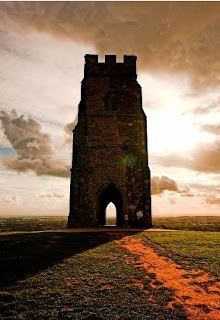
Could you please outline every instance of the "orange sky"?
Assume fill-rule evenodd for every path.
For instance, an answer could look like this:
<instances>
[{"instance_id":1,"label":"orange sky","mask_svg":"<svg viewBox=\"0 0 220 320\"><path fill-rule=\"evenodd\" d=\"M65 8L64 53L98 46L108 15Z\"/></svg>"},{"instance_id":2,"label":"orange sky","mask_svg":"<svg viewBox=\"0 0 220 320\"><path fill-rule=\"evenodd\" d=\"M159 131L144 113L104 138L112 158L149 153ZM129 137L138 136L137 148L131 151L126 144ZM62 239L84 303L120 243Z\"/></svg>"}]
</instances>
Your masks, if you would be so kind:
<instances>
[{"instance_id":1,"label":"orange sky","mask_svg":"<svg viewBox=\"0 0 220 320\"><path fill-rule=\"evenodd\" d=\"M153 215L166 215L203 214L218 215L220 211L220 97L219 93L220 69L219 58L220 38L218 33L220 21L219 12L219 2L87 2L0 2L0 104L1 108L0 153L0 185L1 189L0 206L0 214L43 214L68 214L69 183L68 172L71 162L71 144L67 124L74 122L80 97L80 83L83 77L84 57L85 53L97 53L102 61L104 54L117 54L119 62L124 54L135 54L138 58L138 80L142 87L143 97L143 106L148 119L149 162L152 175Z\"/></svg>"}]
</instances>

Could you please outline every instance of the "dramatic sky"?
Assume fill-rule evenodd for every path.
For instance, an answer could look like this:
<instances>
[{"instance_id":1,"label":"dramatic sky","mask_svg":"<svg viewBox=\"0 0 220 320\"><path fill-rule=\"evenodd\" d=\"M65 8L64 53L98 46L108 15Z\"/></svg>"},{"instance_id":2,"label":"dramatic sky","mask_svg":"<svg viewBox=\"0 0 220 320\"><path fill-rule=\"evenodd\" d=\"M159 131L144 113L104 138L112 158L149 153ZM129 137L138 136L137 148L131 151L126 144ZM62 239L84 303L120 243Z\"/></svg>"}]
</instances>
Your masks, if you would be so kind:
<instances>
[{"instance_id":1,"label":"dramatic sky","mask_svg":"<svg viewBox=\"0 0 220 320\"><path fill-rule=\"evenodd\" d=\"M0 2L0 180L0 215L31 215L68 214L69 184L69 170L71 163L71 129L76 118L78 104L80 100L80 83L83 77L84 57L85 53L97 53L101 62L105 54L117 54L118 62L123 61L123 54L135 54L138 58L137 66L139 83L142 87L143 97L143 107L148 119L149 162L152 176L152 185L153 215L199 215L203 214L220 215L220 17L220 2Z\"/></svg>"}]
</instances>

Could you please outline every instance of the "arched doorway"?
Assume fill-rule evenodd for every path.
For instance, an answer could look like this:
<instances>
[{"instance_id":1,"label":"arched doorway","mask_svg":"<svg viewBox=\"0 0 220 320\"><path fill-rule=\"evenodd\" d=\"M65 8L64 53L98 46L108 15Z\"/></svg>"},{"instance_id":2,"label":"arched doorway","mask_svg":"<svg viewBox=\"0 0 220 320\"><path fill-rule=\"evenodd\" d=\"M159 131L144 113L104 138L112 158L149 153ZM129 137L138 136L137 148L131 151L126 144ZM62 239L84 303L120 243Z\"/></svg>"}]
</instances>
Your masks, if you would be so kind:
<instances>
[{"instance_id":1,"label":"arched doorway","mask_svg":"<svg viewBox=\"0 0 220 320\"><path fill-rule=\"evenodd\" d=\"M105 211L106 219L106 226L116 226L117 224L117 210L115 206L111 201L107 206Z\"/></svg>"},{"instance_id":2,"label":"arched doorway","mask_svg":"<svg viewBox=\"0 0 220 320\"><path fill-rule=\"evenodd\" d=\"M123 200L120 192L116 186L112 184L103 190L99 196L98 201L98 208L97 206L98 211L98 215L99 225L102 226L106 225L106 208L111 201L115 206L116 208L116 226L123 226L124 221L123 214Z\"/></svg>"}]
</instances>

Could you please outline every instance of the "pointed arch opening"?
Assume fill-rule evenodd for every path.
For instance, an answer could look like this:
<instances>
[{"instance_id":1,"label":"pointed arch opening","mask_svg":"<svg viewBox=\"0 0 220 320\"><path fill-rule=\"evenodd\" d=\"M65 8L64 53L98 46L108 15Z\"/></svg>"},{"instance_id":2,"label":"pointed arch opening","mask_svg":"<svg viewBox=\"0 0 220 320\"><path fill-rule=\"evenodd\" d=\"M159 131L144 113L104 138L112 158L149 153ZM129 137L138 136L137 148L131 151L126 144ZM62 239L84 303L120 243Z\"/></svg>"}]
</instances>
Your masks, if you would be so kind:
<instances>
[{"instance_id":1,"label":"pointed arch opening","mask_svg":"<svg viewBox=\"0 0 220 320\"><path fill-rule=\"evenodd\" d=\"M116 226L117 224L117 210L115 206L111 201L107 206L105 212L106 210L106 225L109 226Z\"/></svg>"},{"instance_id":2,"label":"pointed arch opening","mask_svg":"<svg viewBox=\"0 0 220 320\"><path fill-rule=\"evenodd\" d=\"M124 221L123 216L123 200L121 194L119 190L115 185L111 184L100 193L98 200L97 210L98 216L99 226L104 226L108 225L107 217L106 213L108 213L106 209L108 205L112 203L115 207L116 208L116 212L115 225L118 226L123 226Z\"/></svg>"}]
</instances>

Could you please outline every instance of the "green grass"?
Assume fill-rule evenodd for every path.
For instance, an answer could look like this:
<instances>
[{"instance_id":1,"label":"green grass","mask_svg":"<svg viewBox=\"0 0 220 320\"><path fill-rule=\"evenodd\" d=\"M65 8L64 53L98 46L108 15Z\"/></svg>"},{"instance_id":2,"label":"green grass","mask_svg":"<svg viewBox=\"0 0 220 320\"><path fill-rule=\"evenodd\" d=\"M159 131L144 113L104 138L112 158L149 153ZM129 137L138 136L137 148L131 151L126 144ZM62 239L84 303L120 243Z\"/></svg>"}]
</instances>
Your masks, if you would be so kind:
<instances>
[{"instance_id":1,"label":"green grass","mask_svg":"<svg viewBox=\"0 0 220 320\"><path fill-rule=\"evenodd\" d=\"M45 216L33 217L29 216L31 217L0 217L0 232L17 231L36 231L49 230L53 230L62 229L66 227L67 221L67 217L63 216Z\"/></svg>"},{"instance_id":2,"label":"green grass","mask_svg":"<svg viewBox=\"0 0 220 320\"><path fill-rule=\"evenodd\" d=\"M112 240L123 237L118 235L108 235L104 233L45 233L35 234L22 234L1 236L1 248L5 248L0 256L1 271L8 272L8 278L2 283L0 295L0 318L9 319L111 319L149 319L153 320L174 319L187 319L180 305L172 309L167 309L167 302L172 300L173 292L166 288L152 289L149 285L146 271L126 263L123 257L124 253ZM142 280L145 287L154 298L156 303L150 302L147 295L134 284L134 279ZM13 281L9 278L14 274ZM105 289L108 285L112 289Z\"/></svg>"},{"instance_id":3,"label":"green grass","mask_svg":"<svg viewBox=\"0 0 220 320\"><path fill-rule=\"evenodd\" d=\"M187 231L173 231L169 232L157 232L141 233L141 235L138 235L146 244L151 246L159 253L163 255L167 256L171 258L175 261L180 264L185 268L198 270L199 269L204 269L212 274L220 280L220 233L218 232Z\"/></svg>"},{"instance_id":4,"label":"green grass","mask_svg":"<svg viewBox=\"0 0 220 320\"><path fill-rule=\"evenodd\" d=\"M36 217L32 218L25 218L9 219L3 223L3 231L0 236L0 318L7 319L109 319L130 319L134 320L145 319L157 320L168 319L187 319L180 305L176 305L173 310L167 308L167 303L173 299L173 291L161 286L151 288L149 284L156 281L153 274L148 274L140 267L126 263L124 256L136 259L136 257L117 246L113 241L130 233L107 233L103 232L95 233L79 233L47 231L40 233L30 233L26 231L53 229L62 229L66 223L66 217ZM134 237L140 237L145 244L151 246L160 254L169 257L186 269L202 269L206 270L219 279L220 233L216 232L190 231L170 231L165 232L145 232L133 234ZM164 227L175 227L178 223L180 228L185 227L184 223L189 221L185 218L170 218L166 220ZM142 282L147 293L137 287L134 282L135 279ZM7 231L25 230L25 233L7 233ZM203 216L199 221L203 221L202 229L207 226ZM153 297L156 303L149 300L149 296ZM191 219L192 225L195 220Z\"/></svg>"},{"instance_id":5,"label":"green grass","mask_svg":"<svg viewBox=\"0 0 220 320\"><path fill-rule=\"evenodd\" d=\"M67 221L67 217L63 216L56 217L56 216L42 216L38 217L0 217L0 232L17 231L32 231L53 230L62 229L66 227ZM181 217L153 217L153 223L155 228L182 230L208 231L220 231L220 216L185 216ZM115 224L115 220L111 217L106 221L108 225Z\"/></svg>"},{"instance_id":6,"label":"green grass","mask_svg":"<svg viewBox=\"0 0 220 320\"><path fill-rule=\"evenodd\" d=\"M220 216L183 216L179 217L153 217L153 223L155 228L171 229L178 230L184 230L205 231L220 231Z\"/></svg>"},{"instance_id":7,"label":"green grass","mask_svg":"<svg viewBox=\"0 0 220 320\"><path fill-rule=\"evenodd\" d=\"M81 234L77 234L53 232L46 232L42 233L34 233L12 234L2 234L0 237L0 272L1 276L0 281L0 285L15 283L16 280L25 278L27 276L42 270L62 261L62 260L80 252L100 245L108 241L108 237L104 235L98 235L94 238L92 234L86 233L81 236Z\"/></svg>"}]
</instances>

